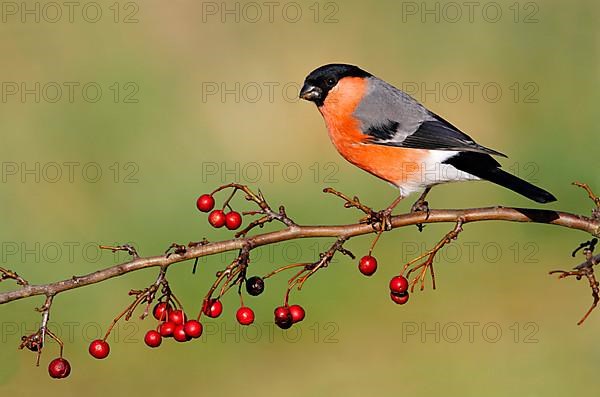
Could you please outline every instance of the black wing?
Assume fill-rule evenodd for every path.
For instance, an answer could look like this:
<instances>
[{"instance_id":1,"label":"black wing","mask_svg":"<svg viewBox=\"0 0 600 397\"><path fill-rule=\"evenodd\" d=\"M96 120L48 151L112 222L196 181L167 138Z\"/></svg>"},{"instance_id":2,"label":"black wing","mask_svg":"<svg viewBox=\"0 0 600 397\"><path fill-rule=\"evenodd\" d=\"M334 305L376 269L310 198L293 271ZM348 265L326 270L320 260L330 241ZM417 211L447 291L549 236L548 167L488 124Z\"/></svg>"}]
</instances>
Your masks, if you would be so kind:
<instances>
[{"instance_id":1,"label":"black wing","mask_svg":"<svg viewBox=\"0 0 600 397\"><path fill-rule=\"evenodd\" d=\"M390 120L385 124L371 126L364 132L372 137L369 141L372 143L389 146L436 150L445 150L475 152L483 153L506 157L506 155L478 144L474 141L466 134L442 118L431 112L428 112L432 119L423 121L414 132L407 134L407 131L400 131L400 123Z\"/></svg>"}]
</instances>

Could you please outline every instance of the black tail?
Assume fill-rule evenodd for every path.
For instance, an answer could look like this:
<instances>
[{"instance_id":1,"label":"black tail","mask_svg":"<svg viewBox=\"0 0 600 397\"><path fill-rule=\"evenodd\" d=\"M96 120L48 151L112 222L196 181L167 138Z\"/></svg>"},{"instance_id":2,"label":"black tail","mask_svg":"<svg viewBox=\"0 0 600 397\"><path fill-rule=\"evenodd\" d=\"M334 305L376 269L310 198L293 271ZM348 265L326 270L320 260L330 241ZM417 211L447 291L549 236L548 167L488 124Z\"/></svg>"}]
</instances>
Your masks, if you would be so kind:
<instances>
[{"instance_id":1,"label":"black tail","mask_svg":"<svg viewBox=\"0 0 600 397\"><path fill-rule=\"evenodd\" d=\"M552 194L528 182L502 170L499 163L489 155L480 153L470 152L461 152L444 162L453 166L460 170L497 184L513 191L539 203L544 203L553 202L557 200Z\"/></svg>"},{"instance_id":2,"label":"black tail","mask_svg":"<svg viewBox=\"0 0 600 397\"><path fill-rule=\"evenodd\" d=\"M528 182L502 170L501 168L494 168L487 171L480 176L482 178L495 183L511 190L539 203L544 203L553 202L557 200L552 194Z\"/></svg>"}]
</instances>

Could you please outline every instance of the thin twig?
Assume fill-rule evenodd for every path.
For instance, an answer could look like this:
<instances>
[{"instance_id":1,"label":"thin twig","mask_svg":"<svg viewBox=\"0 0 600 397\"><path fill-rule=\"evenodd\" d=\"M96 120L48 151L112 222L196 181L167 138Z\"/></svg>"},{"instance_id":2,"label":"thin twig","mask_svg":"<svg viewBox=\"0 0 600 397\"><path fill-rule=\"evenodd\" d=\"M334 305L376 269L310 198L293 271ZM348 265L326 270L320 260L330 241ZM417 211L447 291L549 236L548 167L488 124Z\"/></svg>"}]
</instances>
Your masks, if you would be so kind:
<instances>
[{"instance_id":1,"label":"thin twig","mask_svg":"<svg viewBox=\"0 0 600 397\"><path fill-rule=\"evenodd\" d=\"M581 280L583 277L587 277L592 294L593 301L591 306L577 324L580 325L586 320L591 313L597 306L600 299L600 285L595 276L593 267L600 263L600 255L593 256L593 252L599 239L593 238L594 239L582 243L573 251L572 256L574 257L577 252L581 250L585 258L585 261L574 267L572 271L558 270L550 271L549 274L558 274L558 278L561 279L574 276L577 280Z\"/></svg>"},{"instance_id":2,"label":"thin twig","mask_svg":"<svg viewBox=\"0 0 600 397\"><path fill-rule=\"evenodd\" d=\"M421 269L420 273L415 278L409 282L411 292L413 292L416 284L420 281L420 291L424 290L424 280L427 272L429 269L432 280L432 288L436 289L435 276L433 264L435 257L440 250L446 245L457 239L458 235L463 231L462 227L464 220L459 218L456 223L455 227L444 236L432 249L425 252L417 257L406 263L402 271L403 274L410 266L424 258L427 257L424 261L408 270L406 277L409 278L414 271Z\"/></svg>"},{"instance_id":3,"label":"thin twig","mask_svg":"<svg viewBox=\"0 0 600 397\"><path fill-rule=\"evenodd\" d=\"M11 279L15 280L18 285L25 286L29 285L29 283L15 272L11 270L0 267L0 282L5 280L7 279Z\"/></svg>"}]
</instances>

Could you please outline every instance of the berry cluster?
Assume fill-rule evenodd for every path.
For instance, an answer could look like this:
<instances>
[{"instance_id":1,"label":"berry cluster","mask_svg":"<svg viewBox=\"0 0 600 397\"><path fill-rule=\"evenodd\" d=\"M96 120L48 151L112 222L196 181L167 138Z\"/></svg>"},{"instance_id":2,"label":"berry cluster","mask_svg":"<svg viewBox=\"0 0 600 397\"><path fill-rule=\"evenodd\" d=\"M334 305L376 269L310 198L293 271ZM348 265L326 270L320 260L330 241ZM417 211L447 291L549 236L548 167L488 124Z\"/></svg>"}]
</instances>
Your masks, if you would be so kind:
<instances>
[{"instance_id":1,"label":"berry cluster","mask_svg":"<svg viewBox=\"0 0 600 397\"><path fill-rule=\"evenodd\" d=\"M156 329L147 330L144 339L145 344L151 348L155 348L161 345L163 338L172 338L178 342L184 342L201 337L203 329L202 324L196 320L188 320L184 310L175 308L169 302L159 302L154 307L152 312L153 316L158 322ZM99 359L105 359L109 354L110 348L105 339L92 341L89 347L89 352L92 357Z\"/></svg>"},{"instance_id":2,"label":"berry cluster","mask_svg":"<svg viewBox=\"0 0 600 397\"><path fill-rule=\"evenodd\" d=\"M305 316L305 310L299 305L293 305L289 306L286 302L283 306L279 306L274 311L274 320L276 325L282 329L288 329L294 324L303 320ZM259 296L264 290L264 279L254 275L246 280L246 290L250 296ZM254 319L254 313L249 309L243 306L238 311L237 316L238 322L243 325L248 325L244 323L246 314L250 315L248 324L252 323Z\"/></svg>"},{"instance_id":3,"label":"berry cluster","mask_svg":"<svg viewBox=\"0 0 600 397\"><path fill-rule=\"evenodd\" d=\"M409 298L408 286L409 286L408 280L404 276L401 275L393 277L390 281L389 285L390 291L390 297L394 303L402 305L406 303Z\"/></svg>"},{"instance_id":4,"label":"berry cluster","mask_svg":"<svg viewBox=\"0 0 600 397\"><path fill-rule=\"evenodd\" d=\"M204 306L203 313L207 316L211 318L216 318L220 316L223 310L223 306L220 300L212 298L208 300ZM240 325L251 325L254 321L255 315L252 309L243 305L243 302L236 312L236 319Z\"/></svg>"},{"instance_id":5,"label":"berry cluster","mask_svg":"<svg viewBox=\"0 0 600 397\"><path fill-rule=\"evenodd\" d=\"M233 210L229 206L228 202L225 203L222 209L218 209L214 210L215 204L214 197L210 194L202 194L197 200L196 205L199 211L204 212L209 212L208 221L210 225L216 228L220 228L224 226L230 230L236 230L242 225L242 216L240 213ZM230 211L225 214L225 207L229 207Z\"/></svg>"},{"instance_id":6,"label":"berry cluster","mask_svg":"<svg viewBox=\"0 0 600 397\"><path fill-rule=\"evenodd\" d=\"M292 325L301 321L305 318L305 312L303 308L299 305L293 305L289 306L285 304L286 305L277 307L274 311L275 320L275 324L282 329L289 329Z\"/></svg>"},{"instance_id":7,"label":"berry cluster","mask_svg":"<svg viewBox=\"0 0 600 397\"><path fill-rule=\"evenodd\" d=\"M185 312L181 309L174 308L168 303L164 302L160 302L153 308L153 317L159 321L157 328L147 331L144 340L147 345L152 348L158 347L162 342L162 338L167 338L171 337L178 342L186 342L192 339L199 338L202 334L203 328L201 323L197 320L188 320Z\"/></svg>"},{"instance_id":8,"label":"berry cluster","mask_svg":"<svg viewBox=\"0 0 600 397\"><path fill-rule=\"evenodd\" d=\"M315 262L290 264L282 266L265 275L247 277L250 261L250 253L254 246L247 244L242 246L237 257L224 269L216 273L216 279L205 296L196 319L188 319L181 303L173 293L166 278L167 266L162 267L156 281L144 290L130 290L129 295L134 297L134 301L117 316L109 327L104 338L92 341L89 346L89 354L96 359L104 359L109 356L111 348L107 340L113 328L121 318L130 319L138 305L145 304L145 309L139 318L143 319L151 314L157 322L154 328L148 330L144 336L144 343L151 348L157 348L162 344L164 338L171 338L178 342L187 342L202 336L204 327L200 321L203 315L209 318L218 318L223 312L223 297L228 291L237 290L240 302L235 314L236 321L243 326L251 326L255 320L255 312L244 304L243 287L248 296L256 297L264 292L267 279L281 272L296 268L296 273L290 278L282 305L274 309L274 322L279 328L286 330L305 319L306 313L303 307L297 304L289 304L290 294L294 289L300 290L307 279L320 269L327 267L337 252L355 259L354 255L342 245L349 239L343 236L338 238L328 250L320 254ZM216 228L225 227L230 230L239 229L243 222L242 215L255 215L262 214L262 217L249 223L246 228L236 233L235 237L245 236L250 230L275 220L290 226L296 224L286 215L284 207L280 207L278 212L273 211L259 191L256 195L244 185L230 184L220 187L209 194L202 194L196 201L196 206L199 211L208 213L208 223ZM401 274L392 278L389 283L390 297L395 304L405 304L409 298L409 286L414 286L414 282L410 282ZM69 362L62 357L62 342L48 330L44 331L61 345L61 355L52 361L48 368L51 378L63 378L69 376L71 369ZM372 252L382 233L379 232L366 255L359 259L358 268L364 276L372 276L377 272L378 263ZM259 210L240 213L233 210L229 203L237 192L244 192L246 199L258 205ZM21 346L33 351L42 352L44 332L40 331L24 338ZM173 243L166 252L167 257L173 254L184 254L187 249L206 243L206 239L198 243L190 243L186 246ZM220 209L215 209L215 194L225 189L233 189L232 193L225 201ZM137 257L135 249L128 245L116 247L105 247L113 250L124 250Z\"/></svg>"},{"instance_id":9,"label":"berry cluster","mask_svg":"<svg viewBox=\"0 0 600 397\"><path fill-rule=\"evenodd\" d=\"M407 303L409 296L408 288L409 284L407 278L402 275L399 275L392 278L389 283L390 293L390 299L397 304L401 305ZM377 269L377 259L370 254L362 257L359 261L358 269L364 275L369 276L373 275Z\"/></svg>"},{"instance_id":10,"label":"berry cluster","mask_svg":"<svg viewBox=\"0 0 600 397\"><path fill-rule=\"evenodd\" d=\"M63 357L63 342L47 327L47 323L49 316L50 301L47 300L46 304L39 310L45 314L42 318L42 327L36 332L27 336L22 336L19 349L27 348L29 350L37 353L37 365L39 365L39 361L41 356L42 350L45 344L44 341L46 335L59 344L60 349L60 353L59 357L52 360L48 366L48 372L51 377L55 379L60 379L68 377L71 371L70 363Z\"/></svg>"}]
</instances>

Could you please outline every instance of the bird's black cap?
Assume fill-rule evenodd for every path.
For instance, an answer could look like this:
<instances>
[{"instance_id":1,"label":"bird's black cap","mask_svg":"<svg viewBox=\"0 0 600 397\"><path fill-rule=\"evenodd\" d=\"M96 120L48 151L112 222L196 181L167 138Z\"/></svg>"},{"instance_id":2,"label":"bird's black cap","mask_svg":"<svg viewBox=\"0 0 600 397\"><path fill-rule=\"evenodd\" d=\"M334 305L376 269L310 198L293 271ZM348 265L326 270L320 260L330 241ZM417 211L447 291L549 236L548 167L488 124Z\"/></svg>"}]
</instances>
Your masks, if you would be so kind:
<instances>
[{"instance_id":1,"label":"bird's black cap","mask_svg":"<svg viewBox=\"0 0 600 397\"><path fill-rule=\"evenodd\" d=\"M299 97L306 100L314 102L317 106L322 106L329 91L337 84L339 80L345 77L369 77L372 75L356 66L347 64L327 64L312 71L306 78L303 86L300 92Z\"/></svg>"}]
</instances>

